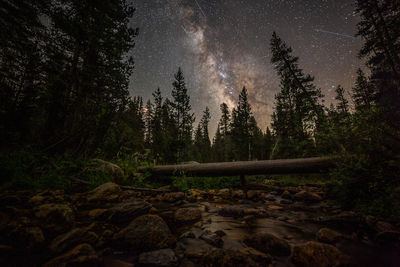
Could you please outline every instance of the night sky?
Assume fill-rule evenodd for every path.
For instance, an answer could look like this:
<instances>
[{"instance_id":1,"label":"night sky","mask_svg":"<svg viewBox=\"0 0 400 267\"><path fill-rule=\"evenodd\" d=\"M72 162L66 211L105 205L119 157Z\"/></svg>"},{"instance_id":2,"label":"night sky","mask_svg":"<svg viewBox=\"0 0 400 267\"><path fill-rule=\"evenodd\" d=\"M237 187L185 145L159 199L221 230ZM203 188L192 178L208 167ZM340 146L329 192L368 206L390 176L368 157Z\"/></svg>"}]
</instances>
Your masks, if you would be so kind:
<instances>
[{"instance_id":1,"label":"night sky","mask_svg":"<svg viewBox=\"0 0 400 267\"><path fill-rule=\"evenodd\" d=\"M239 92L244 85L248 89L250 102L259 126L264 130L269 125L273 108L275 94L280 90L278 77L270 61L270 38L274 30L284 41L293 48L293 54L300 57L300 65L305 72L315 76L315 84L323 90L327 106L333 101L335 86L340 84L349 90L354 83L356 71L362 64L357 55L363 40L354 37L358 18L354 13L353 0L136 0L132 2L137 10L131 23L133 27L139 27L139 35L136 39L136 48L132 51L135 61L135 69L131 79L130 91L132 95L141 95L147 102L155 88L160 87L164 97L171 97L173 74L177 72L178 67L182 67L191 99L191 104L198 122L206 105L210 108L212 117L210 133L214 134L220 116L219 105L224 101L232 108L236 104Z\"/></svg>"}]
</instances>

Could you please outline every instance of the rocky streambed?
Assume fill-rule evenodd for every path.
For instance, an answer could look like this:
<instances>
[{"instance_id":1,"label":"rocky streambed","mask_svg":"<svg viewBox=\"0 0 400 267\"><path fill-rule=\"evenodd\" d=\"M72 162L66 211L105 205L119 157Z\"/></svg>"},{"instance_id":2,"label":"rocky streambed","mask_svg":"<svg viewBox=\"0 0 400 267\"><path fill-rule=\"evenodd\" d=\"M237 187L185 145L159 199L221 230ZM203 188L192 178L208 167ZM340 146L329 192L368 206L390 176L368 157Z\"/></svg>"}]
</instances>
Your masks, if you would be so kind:
<instances>
[{"instance_id":1,"label":"rocky streambed","mask_svg":"<svg viewBox=\"0 0 400 267\"><path fill-rule=\"evenodd\" d=\"M327 205L322 189L316 186L278 187L271 190L232 190L228 189L204 191L194 190L187 192L139 192L121 189L117 184L107 183L89 192L69 194L61 190L37 192L29 191L0 191L0 266L283 266L400 266L400 233L398 224L383 221L371 216L363 216L352 211L344 211L337 207Z\"/></svg>"}]
</instances>

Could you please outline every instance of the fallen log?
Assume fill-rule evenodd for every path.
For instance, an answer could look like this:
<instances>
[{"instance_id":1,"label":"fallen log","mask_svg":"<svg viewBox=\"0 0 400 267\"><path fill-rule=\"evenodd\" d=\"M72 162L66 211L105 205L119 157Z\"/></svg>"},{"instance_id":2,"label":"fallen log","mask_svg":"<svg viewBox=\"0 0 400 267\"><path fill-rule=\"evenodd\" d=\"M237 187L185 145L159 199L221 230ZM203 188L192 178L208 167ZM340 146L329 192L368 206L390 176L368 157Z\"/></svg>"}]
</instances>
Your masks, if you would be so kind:
<instances>
[{"instance_id":1,"label":"fallen log","mask_svg":"<svg viewBox=\"0 0 400 267\"><path fill-rule=\"evenodd\" d=\"M331 158L323 157L316 157L312 158L287 159L273 160L251 161L226 162L216 163L198 163L174 165L162 165L151 167L139 167L137 172L149 172L153 175L176 176L184 175L189 176L201 176L205 177L212 176L233 176L246 175L269 174L286 174L309 173L318 173L329 170L331 168L335 167L335 162Z\"/></svg>"}]
</instances>

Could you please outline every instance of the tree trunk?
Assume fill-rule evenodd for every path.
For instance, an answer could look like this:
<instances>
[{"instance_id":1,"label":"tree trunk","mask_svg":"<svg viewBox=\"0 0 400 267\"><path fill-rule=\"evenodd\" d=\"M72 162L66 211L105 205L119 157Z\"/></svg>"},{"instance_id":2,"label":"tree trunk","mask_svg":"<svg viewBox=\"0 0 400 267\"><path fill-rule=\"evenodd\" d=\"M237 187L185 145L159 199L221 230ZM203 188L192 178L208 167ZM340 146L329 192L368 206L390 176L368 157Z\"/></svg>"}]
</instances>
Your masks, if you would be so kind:
<instances>
[{"instance_id":1,"label":"tree trunk","mask_svg":"<svg viewBox=\"0 0 400 267\"><path fill-rule=\"evenodd\" d=\"M148 167L139 167L137 172L146 172L148 171L154 175L177 176L181 175L192 176L233 176L246 175L269 174L285 174L308 173L318 173L329 169L335 167L335 161L329 158L316 157L314 158L286 159L278 160L246 161L230 162L194 164L167 165L161 166L156 166L152 168Z\"/></svg>"}]
</instances>

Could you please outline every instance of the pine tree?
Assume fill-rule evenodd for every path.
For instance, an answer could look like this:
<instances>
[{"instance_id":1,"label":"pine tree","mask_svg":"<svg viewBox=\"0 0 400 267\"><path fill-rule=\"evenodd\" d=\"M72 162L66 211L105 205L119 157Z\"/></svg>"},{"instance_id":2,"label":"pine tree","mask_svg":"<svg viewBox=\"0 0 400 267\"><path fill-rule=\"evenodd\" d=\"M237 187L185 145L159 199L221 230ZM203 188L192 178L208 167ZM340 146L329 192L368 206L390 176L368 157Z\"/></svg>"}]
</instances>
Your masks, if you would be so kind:
<instances>
[{"instance_id":1,"label":"pine tree","mask_svg":"<svg viewBox=\"0 0 400 267\"><path fill-rule=\"evenodd\" d=\"M38 132L41 130L38 124L41 120L37 117L42 114L41 96L44 90L45 78L43 74L45 63L44 46L48 41L46 34L46 28L42 23L40 18L46 10L45 2L38 0L29 1L25 0L16 1L0 0L0 7L0 89L0 133L0 145L23 145L25 141L38 143Z\"/></svg>"},{"instance_id":2,"label":"pine tree","mask_svg":"<svg viewBox=\"0 0 400 267\"><path fill-rule=\"evenodd\" d=\"M161 151L161 158L163 162L168 163L178 163L178 149L179 141L177 138L179 131L175 120L175 116L174 112L173 103L167 98L164 102L162 106L162 115L161 119L162 123L162 131L163 135L162 142L163 143Z\"/></svg>"},{"instance_id":3,"label":"pine tree","mask_svg":"<svg viewBox=\"0 0 400 267\"><path fill-rule=\"evenodd\" d=\"M208 107L207 106L204 112L200 124L201 124L202 134L202 146L201 153L202 161L205 162L210 162L211 160L210 156L211 144L209 134L209 129L208 131L209 124L211 117L210 112Z\"/></svg>"},{"instance_id":4,"label":"pine tree","mask_svg":"<svg viewBox=\"0 0 400 267\"><path fill-rule=\"evenodd\" d=\"M248 102L248 97L247 90L244 86L239 96L239 99L237 107L233 109L232 114L231 133L233 145L233 150L236 159L241 160L249 160L251 147L250 146L251 131L252 115L250 104Z\"/></svg>"},{"instance_id":5,"label":"pine tree","mask_svg":"<svg viewBox=\"0 0 400 267\"><path fill-rule=\"evenodd\" d=\"M202 129L201 123L199 123L196 129L194 139L194 157L197 161L202 162L203 160L202 156L203 142L204 141Z\"/></svg>"},{"instance_id":6,"label":"pine tree","mask_svg":"<svg viewBox=\"0 0 400 267\"><path fill-rule=\"evenodd\" d=\"M357 0L356 6L357 6L356 12L360 15L361 19L358 25L358 36L361 36L366 40L360 52L360 56L368 60L368 65L371 70L371 79L377 89L376 98L377 102L384 112L381 115L383 120L389 126L394 129L400 129L400 33L400 4L398 0L382 0L378 1L374 0Z\"/></svg>"},{"instance_id":7,"label":"pine tree","mask_svg":"<svg viewBox=\"0 0 400 267\"><path fill-rule=\"evenodd\" d=\"M373 84L366 78L364 72L360 69L358 69L357 74L357 78L355 86L352 90L353 92L352 96L356 110L359 111L366 109L370 109L373 104L375 100L375 88Z\"/></svg>"},{"instance_id":8,"label":"pine tree","mask_svg":"<svg viewBox=\"0 0 400 267\"><path fill-rule=\"evenodd\" d=\"M219 123L220 127L221 134L224 136L228 136L230 131L231 118L230 114L229 109L226 103L222 103L220 106L220 108L222 115Z\"/></svg>"},{"instance_id":9,"label":"pine tree","mask_svg":"<svg viewBox=\"0 0 400 267\"><path fill-rule=\"evenodd\" d=\"M137 34L137 30L130 27L128 23L134 12L134 7L121 0L115 0L100 2L73 0L64 3L53 1L49 12L51 33L51 42L47 45L49 69L46 74L49 80L46 93L46 111L49 115L47 118L45 127L46 131L45 136L50 142L58 145L53 147L61 151L67 149L76 153L83 152L90 153L102 143L116 113L126 106L129 94L128 89L129 78L133 68L133 62L132 57L126 55L134 46L134 38Z\"/></svg>"},{"instance_id":10,"label":"pine tree","mask_svg":"<svg viewBox=\"0 0 400 267\"><path fill-rule=\"evenodd\" d=\"M154 116L153 105L149 99L146 104L145 111L144 119L145 125L145 133L144 140L147 147L151 147L153 140L153 128Z\"/></svg>"},{"instance_id":11,"label":"pine tree","mask_svg":"<svg viewBox=\"0 0 400 267\"><path fill-rule=\"evenodd\" d=\"M281 91L276 97L275 110L273 116L272 126L276 135L278 136L278 140L281 145L280 151L283 151L280 156L288 157L293 156L304 156L313 146L311 139L322 124L325 118L325 115L321 104L323 96L319 88L318 90L313 83L314 79L311 75L305 75L298 65L298 57L292 56L292 49L285 44L274 31L271 41L272 61L281 79Z\"/></svg>"},{"instance_id":12,"label":"pine tree","mask_svg":"<svg viewBox=\"0 0 400 267\"><path fill-rule=\"evenodd\" d=\"M218 124L215 136L214 136L212 149L213 151L213 160L217 162L220 162L225 161L225 145L224 138L221 132L220 128L220 124Z\"/></svg>"},{"instance_id":13,"label":"pine tree","mask_svg":"<svg viewBox=\"0 0 400 267\"><path fill-rule=\"evenodd\" d=\"M346 98L344 94L345 92L344 88L342 86L338 85L335 90L336 94L336 96L335 98L338 102L336 108L339 113L343 115L347 115L349 114L349 110L348 101Z\"/></svg>"},{"instance_id":14,"label":"pine tree","mask_svg":"<svg viewBox=\"0 0 400 267\"><path fill-rule=\"evenodd\" d=\"M271 158L272 154L272 148L274 144L273 136L271 131L268 126L266 132L264 135L264 147L263 145L264 151L264 155L263 159L267 159L268 160L273 158Z\"/></svg>"},{"instance_id":15,"label":"pine tree","mask_svg":"<svg viewBox=\"0 0 400 267\"><path fill-rule=\"evenodd\" d=\"M175 121L177 126L178 132L177 139L178 137L178 160L181 161L188 160L191 147L192 143L192 139L193 123L195 119L193 113L191 113L190 96L188 95L186 86L181 68L180 67L175 75L175 80L173 83L173 88L172 92L173 100L172 106L174 109L174 113Z\"/></svg>"},{"instance_id":16,"label":"pine tree","mask_svg":"<svg viewBox=\"0 0 400 267\"><path fill-rule=\"evenodd\" d=\"M153 95L154 103L154 112L153 119L151 124L152 128L152 147L153 155L156 160L160 160L160 158L163 153L162 148L163 150L163 142L164 134L162 126L163 106L163 99L161 93L160 88L156 88L158 89L151 95Z\"/></svg>"}]
</instances>

